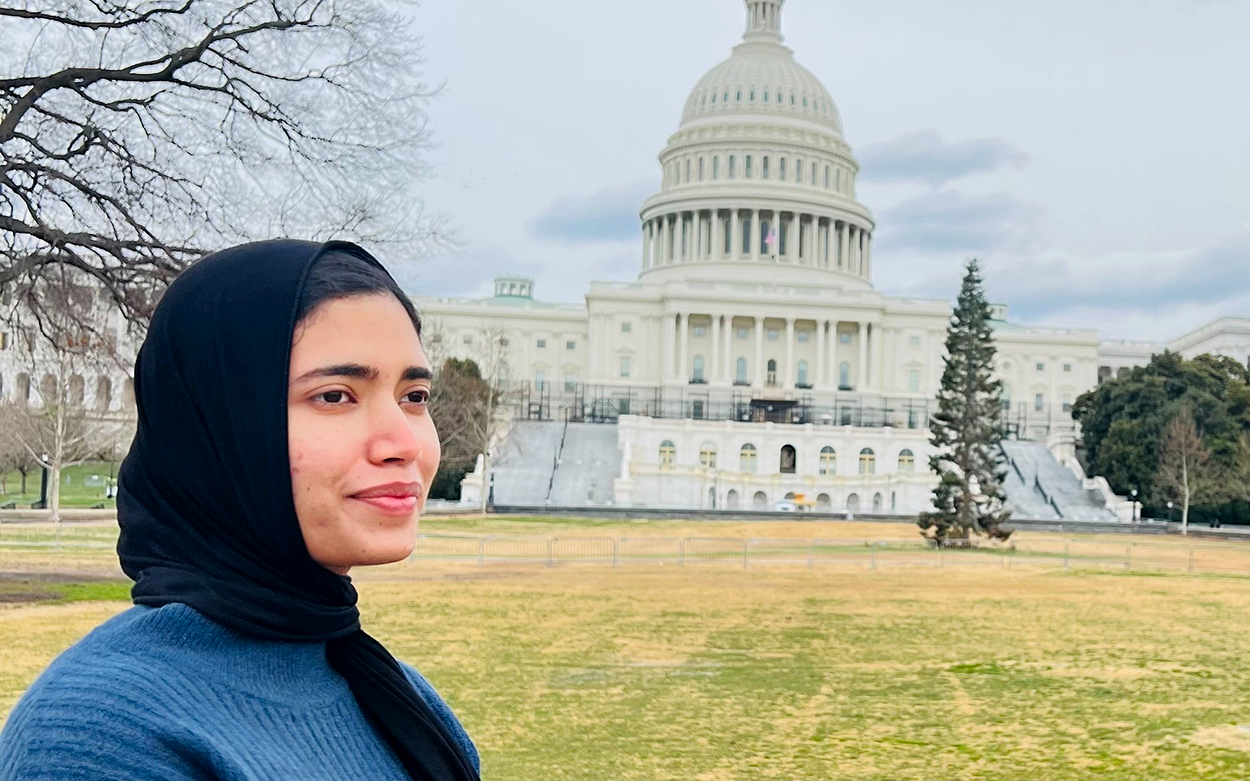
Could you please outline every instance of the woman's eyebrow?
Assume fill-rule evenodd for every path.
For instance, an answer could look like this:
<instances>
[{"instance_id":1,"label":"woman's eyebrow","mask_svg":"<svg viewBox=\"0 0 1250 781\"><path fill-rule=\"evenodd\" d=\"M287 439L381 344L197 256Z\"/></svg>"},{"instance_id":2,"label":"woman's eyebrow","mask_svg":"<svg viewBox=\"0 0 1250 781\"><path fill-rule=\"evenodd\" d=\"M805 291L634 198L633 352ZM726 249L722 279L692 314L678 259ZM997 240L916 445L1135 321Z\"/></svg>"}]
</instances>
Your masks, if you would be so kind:
<instances>
[{"instance_id":1,"label":"woman's eyebrow","mask_svg":"<svg viewBox=\"0 0 1250 781\"><path fill-rule=\"evenodd\" d=\"M371 381L375 380L381 375L377 368L356 364L342 364L318 368L305 373L293 381L297 383L316 378L341 377ZM424 380L433 380L433 373L428 367L410 366L404 372L401 379L405 381Z\"/></svg>"}]
</instances>

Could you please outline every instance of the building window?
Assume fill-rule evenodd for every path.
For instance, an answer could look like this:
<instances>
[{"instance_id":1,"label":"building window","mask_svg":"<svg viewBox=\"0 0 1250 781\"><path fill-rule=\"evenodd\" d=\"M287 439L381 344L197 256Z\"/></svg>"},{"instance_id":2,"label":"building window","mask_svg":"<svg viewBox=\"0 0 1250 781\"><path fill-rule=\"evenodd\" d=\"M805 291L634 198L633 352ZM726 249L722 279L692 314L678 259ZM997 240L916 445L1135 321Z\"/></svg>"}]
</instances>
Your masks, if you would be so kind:
<instances>
[{"instance_id":1,"label":"building window","mask_svg":"<svg viewBox=\"0 0 1250 781\"><path fill-rule=\"evenodd\" d=\"M1063 394L1062 399L1062 411L1066 413L1071 412L1072 408L1072 402L1070 394Z\"/></svg>"},{"instance_id":2,"label":"building window","mask_svg":"<svg viewBox=\"0 0 1250 781\"><path fill-rule=\"evenodd\" d=\"M1071 373L1072 369L1072 365L1070 364L1063 364L1063 372L1067 373Z\"/></svg>"},{"instance_id":3,"label":"building window","mask_svg":"<svg viewBox=\"0 0 1250 781\"><path fill-rule=\"evenodd\" d=\"M692 167L690 158L685 161L685 182L690 183L691 179Z\"/></svg>"},{"instance_id":4,"label":"building window","mask_svg":"<svg viewBox=\"0 0 1250 781\"><path fill-rule=\"evenodd\" d=\"M730 179L736 178L736 156L730 155L728 159L728 175Z\"/></svg>"},{"instance_id":5,"label":"building window","mask_svg":"<svg viewBox=\"0 0 1250 781\"><path fill-rule=\"evenodd\" d=\"M908 429L916 429L920 427L920 418L921 414L920 410L912 408L908 410Z\"/></svg>"},{"instance_id":6,"label":"building window","mask_svg":"<svg viewBox=\"0 0 1250 781\"><path fill-rule=\"evenodd\" d=\"M761 222L760 235L760 246L759 251L761 255L767 255L772 254L770 246L770 238L774 238L774 232L770 221L766 220Z\"/></svg>"},{"instance_id":7,"label":"building window","mask_svg":"<svg viewBox=\"0 0 1250 781\"><path fill-rule=\"evenodd\" d=\"M745 178L750 179L753 177L753 159L751 155L747 155L745 158Z\"/></svg>"},{"instance_id":8,"label":"building window","mask_svg":"<svg viewBox=\"0 0 1250 781\"><path fill-rule=\"evenodd\" d=\"M576 387L576 374L572 372L567 372L565 375L564 388L565 392L573 392Z\"/></svg>"},{"instance_id":9,"label":"building window","mask_svg":"<svg viewBox=\"0 0 1250 781\"><path fill-rule=\"evenodd\" d=\"M701 156L698 161L698 180L703 182L704 176L704 171L705 159Z\"/></svg>"},{"instance_id":10,"label":"building window","mask_svg":"<svg viewBox=\"0 0 1250 781\"><path fill-rule=\"evenodd\" d=\"M620 378L629 378L631 374L631 360L630 356L620 356Z\"/></svg>"},{"instance_id":11,"label":"building window","mask_svg":"<svg viewBox=\"0 0 1250 781\"><path fill-rule=\"evenodd\" d=\"M776 329L767 329L767 339L770 341L775 341L779 340L779 331Z\"/></svg>"},{"instance_id":12,"label":"building window","mask_svg":"<svg viewBox=\"0 0 1250 781\"><path fill-rule=\"evenodd\" d=\"M811 168L809 182L811 185L815 186L817 182L817 175L818 167L817 163L812 163Z\"/></svg>"},{"instance_id":13,"label":"building window","mask_svg":"<svg viewBox=\"0 0 1250 781\"><path fill-rule=\"evenodd\" d=\"M544 390L545 386L545 373L542 369L535 372L535 386L540 391Z\"/></svg>"},{"instance_id":14,"label":"building window","mask_svg":"<svg viewBox=\"0 0 1250 781\"><path fill-rule=\"evenodd\" d=\"M851 333L847 332L839 333L839 339L840 343L844 345L848 345L851 343L852 337Z\"/></svg>"},{"instance_id":15,"label":"building window","mask_svg":"<svg viewBox=\"0 0 1250 781\"><path fill-rule=\"evenodd\" d=\"M798 364L797 377L797 385L801 387L809 387L808 370L808 362L805 360L800 360Z\"/></svg>"},{"instance_id":16,"label":"building window","mask_svg":"<svg viewBox=\"0 0 1250 781\"><path fill-rule=\"evenodd\" d=\"M770 159L768 156L764 156L762 160L762 178L766 180L770 178Z\"/></svg>"},{"instance_id":17,"label":"building window","mask_svg":"<svg viewBox=\"0 0 1250 781\"><path fill-rule=\"evenodd\" d=\"M750 254L751 238L751 229L752 225L751 220L745 218L742 222L742 243L741 252L745 254Z\"/></svg>"},{"instance_id":18,"label":"building window","mask_svg":"<svg viewBox=\"0 0 1250 781\"><path fill-rule=\"evenodd\" d=\"M920 371L917 369L910 369L908 372L908 388L909 392L918 392L920 389Z\"/></svg>"},{"instance_id":19,"label":"building window","mask_svg":"<svg viewBox=\"0 0 1250 781\"><path fill-rule=\"evenodd\" d=\"M697 338L702 338L706 336L707 327L702 325L698 325L693 327L693 336Z\"/></svg>"},{"instance_id":20,"label":"building window","mask_svg":"<svg viewBox=\"0 0 1250 781\"><path fill-rule=\"evenodd\" d=\"M715 446L710 443L705 443L700 450L700 462L705 468L714 469L716 466L716 460L717 452Z\"/></svg>"},{"instance_id":21,"label":"building window","mask_svg":"<svg viewBox=\"0 0 1250 781\"><path fill-rule=\"evenodd\" d=\"M859 458L859 474L864 475L870 475L875 474L875 452L870 448L865 448L861 450Z\"/></svg>"},{"instance_id":22,"label":"building window","mask_svg":"<svg viewBox=\"0 0 1250 781\"><path fill-rule=\"evenodd\" d=\"M749 337L749 329L740 327L736 329L736 333L737 339L742 340L747 340Z\"/></svg>"},{"instance_id":23,"label":"building window","mask_svg":"<svg viewBox=\"0 0 1250 781\"><path fill-rule=\"evenodd\" d=\"M918 336L911 336L909 341L911 348L919 348L921 345L921 338Z\"/></svg>"},{"instance_id":24,"label":"building window","mask_svg":"<svg viewBox=\"0 0 1250 781\"><path fill-rule=\"evenodd\" d=\"M632 333L632 323L628 322L622 322L620 328L621 333Z\"/></svg>"},{"instance_id":25,"label":"building window","mask_svg":"<svg viewBox=\"0 0 1250 781\"><path fill-rule=\"evenodd\" d=\"M712 169L713 179L715 180L719 179L720 169L719 160L719 156L714 156L713 159Z\"/></svg>"},{"instance_id":26,"label":"building window","mask_svg":"<svg viewBox=\"0 0 1250 781\"><path fill-rule=\"evenodd\" d=\"M849 362L842 362L839 367L839 389L844 390L851 390L849 375L850 376Z\"/></svg>"},{"instance_id":27,"label":"building window","mask_svg":"<svg viewBox=\"0 0 1250 781\"><path fill-rule=\"evenodd\" d=\"M576 341L566 341L566 350L574 350L576 347Z\"/></svg>"},{"instance_id":28,"label":"building window","mask_svg":"<svg viewBox=\"0 0 1250 781\"><path fill-rule=\"evenodd\" d=\"M780 472L784 474L794 474L796 471L796 464L797 460L795 447L787 444L781 448L780 455Z\"/></svg>"},{"instance_id":29,"label":"building window","mask_svg":"<svg viewBox=\"0 0 1250 781\"><path fill-rule=\"evenodd\" d=\"M810 341L811 333L813 332L807 331L798 331L796 335L797 341L805 343Z\"/></svg>"},{"instance_id":30,"label":"building window","mask_svg":"<svg viewBox=\"0 0 1250 781\"><path fill-rule=\"evenodd\" d=\"M1035 396L1035 411L1043 411L1045 408L1044 394L1038 392Z\"/></svg>"},{"instance_id":31,"label":"building window","mask_svg":"<svg viewBox=\"0 0 1250 781\"><path fill-rule=\"evenodd\" d=\"M462 343L465 345L473 345L473 339L472 335L467 335L467 334L462 337Z\"/></svg>"},{"instance_id":32,"label":"building window","mask_svg":"<svg viewBox=\"0 0 1250 781\"><path fill-rule=\"evenodd\" d=\"M834 475L836 472L836 452L831 446L826 446L821 449L819 456L819 474L823 476Z\"/></svg>"},{"instance_id":33,"label":"building window","mask_svg":"<svg viewBox=\"0 0 1250 781\"><path fill-rule=\"evenodd\" d=\"M675 444L670 440L664 440L659 447L659 460L661 469L670 469L673 465L675 458Z\"/></svg>"},{"instance_id":34,"label":"building window","mask_svg":"<svg viewBox=\"0 0 1250 781\"><path fill-rule=\"evenodd\" d=\"M783 181L787 178L787 158L783 157L780 159L779 178Z\"/></svg>"},{"instance_id":35,"label":"building window","mask_svg":"<svg viewBox=\"0 0 1250 781\"><path fill-rule=\"evenodd\" d=\"M767 363L767 384L774 387L777 383L777 365L776 360L770 359Z\"/></svg>"},{"instance_id":36,"label":"building window","mask_svg":"<svg viewBox=\"0 0 1250 781\"><path fill-rule=\"evenodd\" d=\"M741 357L736 360L735 384L744 385L747 383L747 362L745 358Z\"/></svg>"},{"instance_id":37,"label":"building window","mask_svg":"<svg viewBox=\"0 0 1250 781\"><path fill-rule=\"evenodd\" d=\"M692 379L694 382L701 383L705 381L704 374L704 359L702 355L695 355L693 359L692 373Z\"/></svg>"},{"instance_id":38,"label":"building window","mask_svg":"<svg viewBox=\"0 0 1250 781\"><path fill-rule=\"evenodd\" d=\"M826 165L824 173L824 188L829 190L831 183L831 169Z\"/></svg>"},{"instance_id":39,"label":"building window","mask_svg":"<svg viewBox=\"0 0 1250 781\"><path fill-rule=\"evenodd\" d=\"M1041 362L1040 362L1036 364L1036 371L1041 372L1045 371L1045 364Z\"/></svg>"},{"instance_id":40,"label":"building window","mask_svg":"<svg viewBox=\"0 0 1250 781\"><path fill-rule=\"evenodd\" d=\"M800 160L796 160L795 168L796 178L796 182L801 184L803 181L803 162L800 158Z\"/></svg>"},{"instance_id":41,"label":"building window","mask_svg":"<svg viewBox=\"0 0 1250 781\"><path fill-rule=\"evenodd\" d=\"M547 341L544 339L537 339L537 349L545 349L547 346Z\"/></svg>"},{"instance_id":42,"label":"building window","mask_svg":"<svg viewBox=\"0 0 1250 781\"><path fill-rule=\"evenodd\" d=\"M755 473L757 465L757 452L755 446L749 443L743 445L740 451L740 471L746 473Z\"/></svg>"},{"instance_id":43,"label":"building window","mask_svg":"<svg viewBox=\"0 0 1250 781\"><path fill-rule=\"evenodd\" d=\"M898 471L901 473L910 473L914 472L915 464L915 457L913 452L909 449L905 449L900 452L898 459Z\"/></svg>"}]
</instances>

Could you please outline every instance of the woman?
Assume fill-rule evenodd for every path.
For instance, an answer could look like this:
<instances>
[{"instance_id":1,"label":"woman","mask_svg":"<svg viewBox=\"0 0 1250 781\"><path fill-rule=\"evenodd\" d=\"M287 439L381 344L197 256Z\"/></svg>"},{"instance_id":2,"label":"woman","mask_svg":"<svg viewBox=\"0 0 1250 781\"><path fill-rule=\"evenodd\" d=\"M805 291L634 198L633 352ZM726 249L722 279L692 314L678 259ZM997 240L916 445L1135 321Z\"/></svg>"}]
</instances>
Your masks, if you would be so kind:
<instances>
[{"instance_id":1,"label":"woman","mask_svg":"<svg viewBox=\"0 0 1250 781\"><path fill-rule=\"evenodd\" d=\"M0 737L0 779L439 779L478 779L479 763L475 748L450 710L425 680L361 630L350 568L403 560L413 550L418 517L439 463L439 442L427 409L431 372L420 341L420 321L411 303L377 261L355 245L272 241L225 250L201 261L173 282L160 303L135 366L138 431L120 474L118 551L136 606L105 623L59 657L22 697Z\"/></svg>"}]
</instances>

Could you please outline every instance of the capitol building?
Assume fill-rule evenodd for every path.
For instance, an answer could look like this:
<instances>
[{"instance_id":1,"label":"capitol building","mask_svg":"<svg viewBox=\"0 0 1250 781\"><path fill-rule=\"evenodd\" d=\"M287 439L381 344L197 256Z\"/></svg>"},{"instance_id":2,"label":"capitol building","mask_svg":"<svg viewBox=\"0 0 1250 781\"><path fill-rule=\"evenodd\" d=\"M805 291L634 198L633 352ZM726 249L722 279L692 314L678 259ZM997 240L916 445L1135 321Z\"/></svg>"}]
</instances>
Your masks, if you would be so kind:
<instances>
[{"instance_id":1,"label":"capitol building","mask_svg":"<svg viewBox=\"0 0 1250 781\"><path fill-rule=\"evenodd\" d=\"M932 481L927 422L940 382L950 301L889 297L873 288L875 217L856 197L860 169L833 96L783 42L783 0L747 0L744 39L696 84L685 104L680 124L660 154L661 190L640 205L638 278L630 283L592 282L582 305L544 304L527 277L500 276L490 299L416 298L416 303L451 355L476 359L491 334L504 334L508 359L499 374L511 391L513 422L495 447L501 460L491 479L497 503L730 508L768 507L799 494L828 510L915 514L928 508ZM1071 461L1072 402L1102 378L1141 364L1167 345L1120 342L1108 361L1096 331L1027 327L1010 322L1007 306L995 307L998 372L1009 407L1008 430L1021 439L1049 440L1060 458ZM1191 355L1232 332L1239 361L1250 355L1250 318L1231 318L1188 346ZM467 501L488 489L480 466L463 484Z\"/></svg>"},{"instance_id":2,"label":"capitol building","mask_svg":"<svg viewBox=\"0 0 1250 781\"><path fill-rule=\"evenodd\" d=\"M489 373L507 393L499 435L462 486L466 502L491 494L498 505L669 507L724 509L770 508L789 499L829 512L916 514L930 507L929 420L940 384L950 301L886 296L873 286L875 217L856 195L860 169L833 96L783 42L783 0L747 0L744 39L693 87L676 130L659 155L661 189L639 206L637 279L629 283L593 282L581 304L544 303L528 277L499 276L489 299L413 297L439 347L431 355L472 359L485 366L492 345L504 345L504 360ZM1012 322L1006 304L994 306L997 369L1007 406L1008 499L1019 516L1093 519L1123 516L1125 504L1099 478L1084 475L1075 457L1071 404L1080 394L1169 348L1189 357L1208 351L1250 361L1250 317L1224 317L1166 343L1102 341L1094 330L1038 328ZM124 357L117 365L78 371L68 381L68 399L109 420L133 422L134 396ZM0 328L0 400L39 406L59 386L56 367L22 352L20 342ZM119 317L111 327L124 344Z\"/></svg>"}]
</instances>

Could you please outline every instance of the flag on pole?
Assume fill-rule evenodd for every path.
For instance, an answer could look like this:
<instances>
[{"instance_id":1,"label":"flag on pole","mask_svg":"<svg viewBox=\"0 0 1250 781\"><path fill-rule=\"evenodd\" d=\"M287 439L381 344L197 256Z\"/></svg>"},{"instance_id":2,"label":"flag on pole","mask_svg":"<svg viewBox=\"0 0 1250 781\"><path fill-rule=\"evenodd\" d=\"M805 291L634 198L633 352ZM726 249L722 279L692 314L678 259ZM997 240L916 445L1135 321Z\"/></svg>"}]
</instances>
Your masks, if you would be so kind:
<instances>
[{"instance_id":1,"label":"flag on pole","mask_svg":"<svg viewBox=\"0 0 1250 781\"><path fill-rule=\"evenodd\" d=\"M765 240L767 245L771 248L777 244L777 234L775 229L770 229L770 230Z\"/></svg>"}]
</instances>

